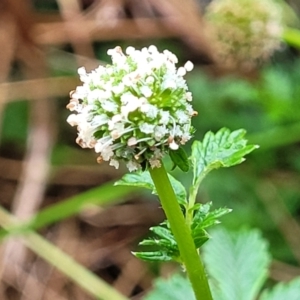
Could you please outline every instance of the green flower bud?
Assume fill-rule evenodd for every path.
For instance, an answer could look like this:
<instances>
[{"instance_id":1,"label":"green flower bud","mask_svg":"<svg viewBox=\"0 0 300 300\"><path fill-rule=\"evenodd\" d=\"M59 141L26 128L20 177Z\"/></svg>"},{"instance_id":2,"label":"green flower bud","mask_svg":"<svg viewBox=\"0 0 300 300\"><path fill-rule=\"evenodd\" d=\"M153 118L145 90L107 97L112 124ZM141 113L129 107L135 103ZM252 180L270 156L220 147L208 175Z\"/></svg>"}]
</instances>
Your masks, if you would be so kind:
<instances>
[{"instance_id":1,"label":"green flower bud","mask_svg":"<svg viewBox=\"0 0 300 300\"><path fill-rule=\"evenodd\" d=\"M283 30L282 17L282 13L280 5L272 0L213 0L207 8L205 16L209 29L209 33L215 43L216 57L218 61L228 67L241 67L245 69L250 69L254 67L258 64L268 59L274 52L280 48L281 35Z\"/></svg>"}]
</instances>

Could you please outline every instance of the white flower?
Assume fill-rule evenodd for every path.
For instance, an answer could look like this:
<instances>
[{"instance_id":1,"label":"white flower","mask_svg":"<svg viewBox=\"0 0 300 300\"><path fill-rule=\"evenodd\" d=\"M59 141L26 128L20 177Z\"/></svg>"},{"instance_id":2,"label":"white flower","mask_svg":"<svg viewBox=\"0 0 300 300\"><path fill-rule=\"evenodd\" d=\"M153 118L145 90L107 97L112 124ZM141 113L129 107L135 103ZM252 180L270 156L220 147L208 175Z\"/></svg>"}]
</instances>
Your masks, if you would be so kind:
<instances>
[{"instance_id":1,"label":"white flower","mask_svg":"<svg viewBox=\"0 0 300 300\"><path fill-rule=\"evenodd\" d=\"M193 70L194 66L192 62L188 61L187 61L184 66L185 70L189 72Z\"/></svg>"},{"instance_id":2,"label":"white flower","mask_svg":"<svg viewBox=\"0 0 300 300\"><path fill-rule=\"evenodd\" d=\"M174 140L169 144L170 149L175 150L176 150L180 147L179 146Z\"/></svg>"},{"instance_id":3,"label":"white flower","mask_svg":"<svg viewBox=\"0 0 300 300\"><path fill-rule=\"evenodd\" d=\"M145 114L148 118L153 119L157 117L158 111L157 107L151 104L147 103L141 105L140 110L141 112L145 113Z\"/></svg>"},{"instance_id":4,"label":"white flower","mask_svg":"<svg viewBox=\"0 0 300 300\"><path fill-rule=\"evenodd\" d=\"M283 21L283 10L281 5L278 1L270 0L214 0L207 6L205 18L209 29L209 34L214 45L215 58L221 63L230 68L241 68L250 70L262 62L268 59L276 50L280 49L282 34L284 26Z\"/></svg>"},{"instance_id":5,"label":"white flower","mask_svg":"<svg viewBox=\"0 0 300 300\"><path fill-rule=\"evenodd\" d=\"M168 132L167 128L163 125L164 126L156 126L154 130L154 137L156 141L158 141L162 139Z\"/></svg>"},{"instance_id":6,"label":"white flower","mask_svg":"<svg viewBox=\"0 0 300 300\"><path fill-rule=\"evenodd\" d=\"M130 160L126 165L128 169L130 172L138 170L141 168L140 164L139 164L136 162L132 160Z\"/></svg>"},{"instance_id":7,"label":"white flower","mask_svg":"<svg viewBox=\"0 0 300 300\"><path fill-rule=\"evenodd\" d=\"M114 86L112 88L112 92L116 94L121 94L124 90L125 87L123 83L118 84L120 85Z\"/></svg>"},{"instance_id":8,"label":"white flower","mask_svg":"<svg viewBox=\"0 0 300 300\"><path fill-rule=\"evenodd\" d=\"M189 121L189 117L186 113L186 112L181 110L177 110L175 114L176 114L176 118L177 118L180 124L184 124L188 122Z\"/></svg>"},{"instance_id":9,"label":"white flower","mask_svg":"<svg viewBox=\"0 0 300 300\"><path fill-rule=\"evenodd\" d=\"M128 48L127 46L126 53L128 55L130 55L134 53L135 49L134 47L130 46Z\"/></svg>"},{"instance_id":10,"label":"white flower","mask_svg":"<svg viewBox=\"0 0 300 300\"><path fill-rule=\"evenodd\" d=\"M78 117L80 117L76 114L72 114L67 118L67 122L72 126L74 126L78 125Z\"/></svg>"},{"instance_id":11,"label":"white flower","mask_svg":"<svg viewBox=\"0 0 300 300\"><path fill-rule=\"evenodd\" d=\"M146 83L150 85L154 83L155 80L153 76L148 76L146 79Z\"/></svg>"},{"instance_id":12,"label":"white flower","mask_svg":"<svg viewBox=\"0 0 300 300\"><path fill-rule=\"evenodd\" d=\"M109 146L105 147L101 152L101 155L104 161L106 161L111 160L109 159L113 156L114 152L113 152L111 147Z\"/></svg>"},{"instance_id":13,"label":"white flower","mask_svg":"<svg viewBox=\"0 0 300 300\"><path fill-rule=\"evenodd\" d=\"M147 134L155 132L154 131L154 129L155 125L144 123L141 125L140 126L140 130L143 132Z\"/></svg>"},{"instance_id":14,"label":"white flower","mask_svg":"<svg viewBox=\"0 0 300 300\"><path fill-rule=\"evenodd\" d=\"M146 97L148 98L149 97L152 95L152 90L147 86L142 86L140 89L141 93Z\"/></svg>"},{"instance_id":15,"label":"white flower","mask_svg":"<svg viewBox=\"0 0 300 300\"><path fill-rule=\"evenodd\" d=\"M119 161L115 159L111 159L109 165L114 166L117 170L119 167Z\"/></svg>"},{"instance_id":16,"label":"white flower","mask_svg":"<svg viewBox=\"0 0 300 300\"><path fill-rule=\"evenodd\" d=\"M78 132L77 143L83 147L94 148L99 155L97 162L107 161L117 169L121 161L125 162L129 172L149 167L153 168L161 166L161 159L167 153L168 148L175 150L190 139L192 130L191 123L191 117L196 114L189 102L192 98L183 76L192 69L192 63L188 62L177 70L175 65L178 61L176 56L167 49L161 54L154 45L138 51L132 47L127 47L125 56L120 47L108 50L113 65L101 66L88 74L84 68L77 70L83 84L70 94L71 98L67 108L76 113L71 114L67 120L72 126L77 126Z\"/></svg>"},{"instance_id":17,"label":"white flower","mask_svg":"<svg viewBox=\"0 0 300 300\"><path fill-rule=\"evenodd\" d=\"M160 116L161 116L159 124L162 124L167 125L170 121L170 115L169 111L160 111Z\"/></svg>"},{"instance_id":18,"label":"white flower","mask_svg":"<svg viewBox=\"0 0 300 300\"><path fill-rule=\"evenodd\" d=\"M185 95L187 101L191 102L192 100L192 93L191 92L187 92Z\"/></svg>"},{"instance_id":19,"label":"white flower","mask_svg":"<svg viewBox=\"0 0 300 300\"><path fill-rule=\"evenodd\" d=\"M98 127L107 123L109 120L108 116L104 114L102 114L100 115L94 116L94 117L91 122L91 125L94 127Z\"/></svg>"},{"instance_id":20,"label":"white flower","mask_svg":"<svg viewBox=\"0 0 300 300\"><path fill-rule=\"evenodd\" d=\"M150 165L153 170L153 168L157 168L161 167L161 163L160 159L152 158L150 158L149 161Z\"/></svg>"},{"instance_id":21,"label":"white flower","mask_svg":"<svg viewBox=\"0 0 300 300\"><path fill-rule=\"evenodd\" d=\"M182 76L186 75L186 69L184 67L180 67L177 72L178 75Z\"/></svg>"},{"instance_id":22,"label":"white flower","mask_svg":"<svg viewBox=\"0 0 300 300\"><path fill-rule=\"evenodd\" d=\"M116 103L112 102L113 101L105 100L107 101L102 101L101 104L103 108L104 109L109 112L116 112L118 107Z\"/></svg>"},{"instance_id":23,"label":"white flower","mask_svg":"<svg viewBox=\"0 0 300 300\"><path fill-rule=\"evenodd\" d=\"M137 139L134 137L132 137L128 139L127 144L128 146L132 146L137 144Z\"/></svg>"}]
</instances>

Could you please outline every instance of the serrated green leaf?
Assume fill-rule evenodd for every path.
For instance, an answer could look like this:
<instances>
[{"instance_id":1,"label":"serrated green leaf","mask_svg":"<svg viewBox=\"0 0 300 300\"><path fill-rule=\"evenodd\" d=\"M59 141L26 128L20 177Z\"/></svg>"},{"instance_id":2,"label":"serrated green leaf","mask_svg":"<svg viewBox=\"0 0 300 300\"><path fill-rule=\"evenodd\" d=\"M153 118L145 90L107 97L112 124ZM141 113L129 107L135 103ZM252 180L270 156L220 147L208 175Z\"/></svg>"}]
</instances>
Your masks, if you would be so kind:
<instances>
[{"instance_id":1,"label":"serrated green leaf","mask_svg":"<svg viewBox=\"0 0 300 300\"><path fill-rule=\"evenodd\" d=\"M207 228L220 223L219 218L226 214L230 213L231 211L231 209L225 208L219 208L215 210L210 212L202 219L201 226L203 228ZM197 219L198 218L195 218L195 223ZM197 217L197 216L198 215L194 216Z\"/></svg>"},{"instance_id":2,"label":"serrated green leaf","mask_svg":"<svg viewBox=\"0 0 300 300\"><path fill-rule=\"evenodd\" d=\"M205 264L211 280L211 286L214 300L252 300L256 298L267 276L270 259L267 249L267 243L263 239L259 231L255 230L241 230L235 233L231 233L221 228L211 232L212 239L203 247L204 251L203 256Z\"/></svg>"},{"instance_id":3,"label":"serrated green leaf","mask_svg":"<svg viewBox=\"0 0 300 300\"><path fill-rule=\"evenodd\" d=\"M276 285L273 289L269 289L263 292L260 298L258 299L263 300L284 300L282 299L291 300L299 300L300 298L300 279L299 277L295 279L288 283L280 283Z\"/></svg>"},{"instance_id":4,"label":"serrated green leaf","mask_svg":"<svg viewBox=\"0 0 300 300\"><path fill-rule=\"evenodd\" d=\"M183 172L188 172L189 168L189 162L188 157L185 151L181 146L178 150L169 150L169 154L171 159L174 164L174 169L177 165Z\"/></svg>"},{"instance_id":5,"label":"serrated green leaf","mask_svg":"<svg viewBox=\"0 0 300 300\"><path fill-rule=\"evenodd\" d=\"M126 186L132 186L141 187L152 190L153 192L155 189L155 187L149 172L133 172L135 173L130 173L126 174L119 180L115 182L116 187L117 186L119 185Z\"/></svg>"},{"instance_id":6,"label":"serrated green leaf","mask_svg":"<svg viewBox=\"0 0 300 300\"><path fill-rule=\"evenodd\" d=\"M228 128L222 128L215 134L211 132L206 133L202 142L198 141L195 141L192 146L192 153L191 158L194 174L193 185L199 185L199 181L210 171L221 167L229 167L240 163L244 161L244 156L248 154L258 147L255 145L247 145L247 140L243 138L246 132L242 129L231 132Z\"/></svg>"},{"instance_id":7,"label":"serrated green leaf","mask_svg":"<svg viewBox=\"0 0 300 300\"><path fill-rule=\"evenodd\" d=\"M155 251L151 252L150 251L146 252L133 252L133 253L136 257L146 261L153 262L158 261L162 262L171 261L173 260L173 257L167 254L167 252L163 251Z\"/></svg>"},{"instance_id":8,"label":"serrated green leaf","mask_svg":"<svg viewBox=\"0 0 300 300\"><path fill-rule=\"evenodd\" d=\"M138 244L141 246L151 246L150 250L144 251L136 252L136 255L140 258L149 261L163 261L178 260L179 256L179 252L177 244L173 235L170 229L163 226L166 226L165 222L157 226L150 228L154 235L154 236L144 240Z\"/></svg>"},{"instance_id":9,"label":"serrated green leaf","mask_svg":"<svg viewBox=\"0 0 300 300\"><path fill-rule=\"evenodd\" d=\"M176 250L177 246L174 247L174 245L168 241L164 239L146 239L139 243L139 246L155 246L160 248L161 249L169 249L174 248Z\"/></svg>"},{"instance_id":10,"label":"serrated green leaf","mask_svg":"<svg viewBox=\"0 0 300 300\"><path fill-rule=\"evenodd\" d=\"M167 280L163 279L158 279L154 284L154 289L143 299L148 300L195 300L195 298L190 282L185 278L177 274L176 274Z\"/></svg>"},{"instance_id":11,"label":"serrated green leaf","mask_svg":"<svg viewBox=\"0 0 300 300\"><path fill-rule=\"evenodd\" d=\"M230 210L232 209L224 208L219 208L210 212L211 206L212 206L212 202L204 204L199 204L198 208L194 215L191 227L192 231L193 230L199 227L203 229L211 226L220 223L218 219L222 216L232 211Z\"/></svg>"},{"instance_id":12,"label":"serrated green leaf","mask_svg":"<svg viewBox=\"0 0 300 300\"><path fill-rule=\"evenodd\" d=\"M161 238L163 238L170 242L172 245L176 245L177 244L173 235L170 230L170 229L160 226L156 226L149 229Z\"/></svg>"},{"instance_id":13,"label":"serrated green leaf","mask_svg":"<svg viewBox=\"0 0 300 300\"><path fill-rule=\"evenodd\" d=\"M195 228L197 229L193 230L192 234L195 245L197 249L201 247L203 244L209 240L209 236L206 231L200 228Z\"/></svg>"},{"instance_id":14,"label":"serrated green leaf","mask_svg":"<svg viewBox=\"0 0 300 300\"><path fill-rule=\"evenodd\" d=\"M138 172L125 174L122 178L115 183L115 185L131 186L140 187L146 188L152 190L152 193L157 195L156 189L149 172L145 171L146 172ZM178 201L181 205L185 205L187 201L187 196L186 191L183 185L177 180L172 176L168 174L171 184L173 188Z\"/></svg>"}]
</instances>

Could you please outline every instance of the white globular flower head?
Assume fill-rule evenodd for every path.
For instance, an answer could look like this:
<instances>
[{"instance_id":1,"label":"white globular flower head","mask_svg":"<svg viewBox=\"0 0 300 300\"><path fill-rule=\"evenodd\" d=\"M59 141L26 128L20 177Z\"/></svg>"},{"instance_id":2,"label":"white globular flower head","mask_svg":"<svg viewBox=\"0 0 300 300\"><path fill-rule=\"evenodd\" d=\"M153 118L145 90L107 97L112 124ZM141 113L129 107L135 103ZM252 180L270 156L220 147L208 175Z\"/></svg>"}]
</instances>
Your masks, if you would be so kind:
<instances>
[{"instance_id":1,"label":"white globular flower head","mask_svg":"<svg viewBox=\"0 0 300 300\"><path fill-rule=\"evenodd\" d=\"M100 66L88 74L84 68L79 68L78 73L83 84L70 94L71 99L67 107L72 113L67 120L71 126L77 126L78 132L77 143L83 147L94 148L99 155L97 162L108 161L111 166L118 168L120 162L124 161L130 172L141 169L160 167L163 156L170 150L176 150L191 138L193 131L191 124L191 118L197 114L189 103L193 98L188 89L184 76L193 69L193 64L189 61L182 67L176 69L177 57L167 49L161 54L154 45L140 50L128 46L124 54L120 46L106 52L111 56L112 65Z\"/></svg>"},{"instance_id":2,"label":"white globular flower head","mask_svg":"<svg viewBox=\"0 0 300 300\"><path fill-rule=\"evenodd\" d=\"M283 30L283 17L282 8L279 3L273 0L214 0L208 5L205 16L209 30L209 34L214 42L216 58L221 64L231 68L236 68L251 69L266 60L277 50L281 48L281 38Z\"/></svg>"}]
</instances>

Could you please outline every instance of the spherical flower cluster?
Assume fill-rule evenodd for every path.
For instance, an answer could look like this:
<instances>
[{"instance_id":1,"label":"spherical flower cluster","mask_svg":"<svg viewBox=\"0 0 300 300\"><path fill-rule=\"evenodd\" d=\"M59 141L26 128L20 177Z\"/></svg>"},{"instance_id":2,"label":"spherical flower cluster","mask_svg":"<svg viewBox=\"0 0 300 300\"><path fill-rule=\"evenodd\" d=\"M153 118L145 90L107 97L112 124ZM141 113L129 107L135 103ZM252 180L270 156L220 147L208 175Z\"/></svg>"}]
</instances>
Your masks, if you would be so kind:
<instances>
[{"instance_id":1,"label":"spherical flower cluster","mask_svg":"<svg viewBox=\"0 0 300 300\"><path fill-rule=\"evenodd\" d=\"M207 8L205 16L209 28L210 34L215 43L216 55L217 60L224 65L230 67L239 67L251 69L260 63L266 60L272 55L274 51L280 49L280 40L283 29L281 8L279 4L271 0L213 0Z\"/></svg>"},{"instance_id":2,"label":"spherical flower cluster","mask_svg":"<svg viewBox=\"0 0 300 300\"><path fill-rule=\"evenodd\" d=\"M72 111L77 112L70 115L67 120L70 125L77 126L78 132L77 143L84 148L94 148L96 153L99 153L98 162L107 161L117 169L120 161L125 161L129 171L150 167L160 167L160 160L169 149L176 150L190 139L193 131L191 124L191 117L197 114L189 103L193 99L183 76L193 69L193 64L189 61L182 67L176 69L177 57L167 50L160 53L154 45L140 50L136 50L132 47L127 47L125 56L120 47L107 51L112 60L112 65L100 66L88 74L84 68L79 68L78 73L83 84L70 94L71 98L67 108Z\"/></svg>"}]
</instances>

